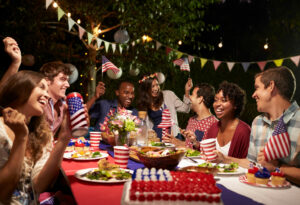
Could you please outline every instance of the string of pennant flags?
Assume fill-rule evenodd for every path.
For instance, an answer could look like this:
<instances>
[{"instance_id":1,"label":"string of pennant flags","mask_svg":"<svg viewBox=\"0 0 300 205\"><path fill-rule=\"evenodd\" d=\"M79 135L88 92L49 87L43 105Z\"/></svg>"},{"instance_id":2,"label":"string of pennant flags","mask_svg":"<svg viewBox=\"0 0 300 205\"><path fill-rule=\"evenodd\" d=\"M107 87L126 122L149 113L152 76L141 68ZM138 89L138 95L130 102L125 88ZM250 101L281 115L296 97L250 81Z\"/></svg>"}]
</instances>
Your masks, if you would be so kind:
<instances>
[{"instance_id":1,"label":"string of pennant flags","mask_svg":"<svg viewBox=\"0 0 300 205\"><path fill-rule=\"evenodd\" d=\"M201 57L191 55L169 47L169 46L165 45L158 41L148 36L151 41L155 42L155 45L152 45L152 48L156 48L156 50L161 49L159 48L165 47L166 51L166 55L168 55L172 52L175 52L177 59L173 61L173 65L178 65L182 71L190 71L189 63L196 61L194 59L199 59L201 63L201 69L205 66L208 61L212 62L215 70L217 70L221 63L225 63L230 72L236 64L241 64L246 73L251 64L257 64L261 71L263 71L267 63L272 62L278 67L282 65L285 60L291 60L298 68L300 57L300 55L276 59L261 61L244 62L222 61L213 59L209 59ZM67 16L68 26L69 32L76 25L78 28L78 36L81 40L86 32L87 36L87 43L91 44L93 39L95 39L97 47L100 48L103 42L106 53L109 52L109 48L112 48L113 53L118 49L121 55L124 47L125 49L129 49L129 45L120 43L114 43L106 41L98 37L96 37L85 29L80 26L78 22L77 24L70 16L66 15L65 11L57 5L58 22L65 15ZM46 10L53 3L55 3L54 0L46 0ZM134 46L138 43L141 42L141 38L131 41L131 45ZM182 57L186 55L188 57Z\"/></svg>"}]
</instances>

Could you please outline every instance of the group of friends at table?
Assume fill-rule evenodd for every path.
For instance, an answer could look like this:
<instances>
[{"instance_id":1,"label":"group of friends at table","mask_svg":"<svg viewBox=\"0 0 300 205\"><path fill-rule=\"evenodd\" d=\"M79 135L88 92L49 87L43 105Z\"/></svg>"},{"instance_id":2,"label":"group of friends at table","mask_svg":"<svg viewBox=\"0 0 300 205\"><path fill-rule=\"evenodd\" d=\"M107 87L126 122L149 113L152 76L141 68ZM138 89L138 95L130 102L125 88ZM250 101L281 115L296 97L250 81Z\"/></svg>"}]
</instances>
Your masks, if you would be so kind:
<instances>
[{"instance_id":1,"label":"group of friends at table","mask_svg":"<svg viewBox=\"0 0 300 205\"><path fill-rule=\"evenodd\" d=\"M135 96L135 88L133 83L128 81L122 81L115 92L116 100L108 100L102 99L106 89L104 82L99 82L95 91L95 95L85 105L88 121L93 118L97 119L93 129L98 130L109 112L118 108L125 108L131 110L133 115L137 115L138 110L147 111L147 125L149 129L153 129L162 141L172 143L180 147L182 146L200 150L200 140L212 138L216 139L218 157L217 162L229 163L236 162L243 167L248 168L252 162L261 164L270 171L280 168L290 182L300 185L300 110L297 102L293 100L296 88L296 79L291 70L286 67L278 67L268 69L256 75L254 84L255 90L252 96L256 101L258 111L262 113L253 120L251 127L239 118L243 111L246 100L246 92L236 84L225 81L221 83L216 91L210 84L204 83L193 85L192 79L187 80L183 101L171 90L161 90L156 74L150 74L139 81L136 109L132 106ZM39 195L49 189L58 176L65 149L72 137L69 123L67 106L64 100L66 96L66 91L69 86L68 80L71 73L70 68L60 61L46 63L40 68L40 72L25 70L19 71L21 60L21 52L16 41L7 36L3 41L4 48L0 49L7 55L0 61L9 61L2 69L7 69L0 82L0 104L1 108L0 127L0 187L6 187L0 190L0 204L33 204L38 203ZM271 137L279 122L283 122L288 134L289 146L287 155L271 160L266 159L265 146ZM186 129L180 129L177 117L177 112L189 113L191 109L197 114L189 119ZM161 122L165 110L169 111L172 121L171 129L165 132L158 126ZM213 107L215 115L210 112Z\"/></svg>"}]
</instances>

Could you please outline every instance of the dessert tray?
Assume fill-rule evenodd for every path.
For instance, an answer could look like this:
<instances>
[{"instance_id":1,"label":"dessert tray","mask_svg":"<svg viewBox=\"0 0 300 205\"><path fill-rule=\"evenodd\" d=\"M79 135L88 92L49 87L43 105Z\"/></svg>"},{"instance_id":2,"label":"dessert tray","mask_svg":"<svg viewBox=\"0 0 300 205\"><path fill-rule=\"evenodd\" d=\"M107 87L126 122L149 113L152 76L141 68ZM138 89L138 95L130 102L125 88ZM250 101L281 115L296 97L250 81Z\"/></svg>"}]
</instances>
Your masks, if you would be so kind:
<instances>
[{"instance_id":1,"label":"dessert tray","mask_svg":"<svg viewBox=\"0 0 300 205\"><path fill-rule=\"evenodd\" d=\"M282 184L284 185L277 185L277 186L272 184L270 179L269 181L266 185L262 184L260 184L252 183L248 182L246 175L243 175L239 177L239 181L246 184L258 187L269 188L288 188L292 185L287 181L286 181Z\"/></svg>"}]
</instances>

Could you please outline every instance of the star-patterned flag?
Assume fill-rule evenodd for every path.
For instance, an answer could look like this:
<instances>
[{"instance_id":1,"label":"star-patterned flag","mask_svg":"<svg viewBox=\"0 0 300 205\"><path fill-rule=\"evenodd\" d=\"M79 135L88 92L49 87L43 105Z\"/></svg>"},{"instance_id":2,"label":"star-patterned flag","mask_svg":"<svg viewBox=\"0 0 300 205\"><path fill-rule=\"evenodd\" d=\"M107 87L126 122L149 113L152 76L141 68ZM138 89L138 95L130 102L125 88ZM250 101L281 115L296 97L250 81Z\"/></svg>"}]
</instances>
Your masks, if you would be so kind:
<instances>
[{"instance_id":1,"label":"star-patterned flag","mask_svg":"<svg viewBox=\"0 0 300 205\"><path fill-rule=\"evenodd\" d=\"M172 62L176 65L180 66L184 63L184 59L182 58L180 58L175 60Z\"/></svg>"},{"instance_id":2,"label":"star-patterned flag","mask_svg":"<svg viewBox=\"0 0 300 205\"><path fill-rule=\"evenodd\" d=\"M78 93L71 93L67 96L68 110L69 108L70 118L71 129L73 130L81 128L88 128L88 124L86 118L85 111L83 105L83 100L80 94Z\"/></svg>"},{"instance_id":3,"label":"star-patterned flag","mask_svg":"<svg viewBox=\"0 0 300 205\"><path fill-rule=\"evenodd\" d=\"M105 72L110 69L116 74L119 72L119 69L111 62L104 56L102 56L102 72Z\"/></svg>"},{"instance_id":4,"label":"star-patterned flag","mask_svg":"<svg viewBox=\"0 0 300 205\"><path fill-rule=\"evenodd\" d=\"M171 113L170 113L169 109L165 108L164 110L163 108L162 115L162 119L161 123L156 127L161 128L162 128L162 136L167 135L165 134L169 132L169 129L172 125Z\"/></svg>"},{"instance_id":5,"label":"star-patterned flag","mask_svg":"<svg viewBox=\"0 0 300 205\"><path fill-rule=\"evenodd\" d=\"M268 161L286 157L290 154L290 144L291 144L289 136L283 120L283 115L279 120L277 125L274 130L271 137L268 141L264 149L264 154L266 161Z\"/></svg>"}]
</instances>

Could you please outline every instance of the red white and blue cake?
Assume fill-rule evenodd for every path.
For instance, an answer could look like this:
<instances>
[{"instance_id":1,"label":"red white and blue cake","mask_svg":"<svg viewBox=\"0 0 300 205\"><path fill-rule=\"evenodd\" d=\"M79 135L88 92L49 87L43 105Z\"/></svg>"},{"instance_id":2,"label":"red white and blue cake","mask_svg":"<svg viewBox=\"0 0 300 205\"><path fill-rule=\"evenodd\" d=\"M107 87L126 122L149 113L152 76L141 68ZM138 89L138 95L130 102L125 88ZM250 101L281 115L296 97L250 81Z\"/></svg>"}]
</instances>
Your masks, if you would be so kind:
<instances>
[{"instance_id":1,"label":"red white and blue cake","mask_svg":"<svg viewBox=\"0 0 300 205\"><path fill-rule=\"evenodd\" d=\"M146 168L136 170L132 176L132 180L126 183L124 189L122 204L126 205L137 204L169 204L221 204L221 190L216 185L216 183L212 174L208 174L195 172L189 172L173 171L151 168L151 170Z\"/></svg>"}]
</instances>

